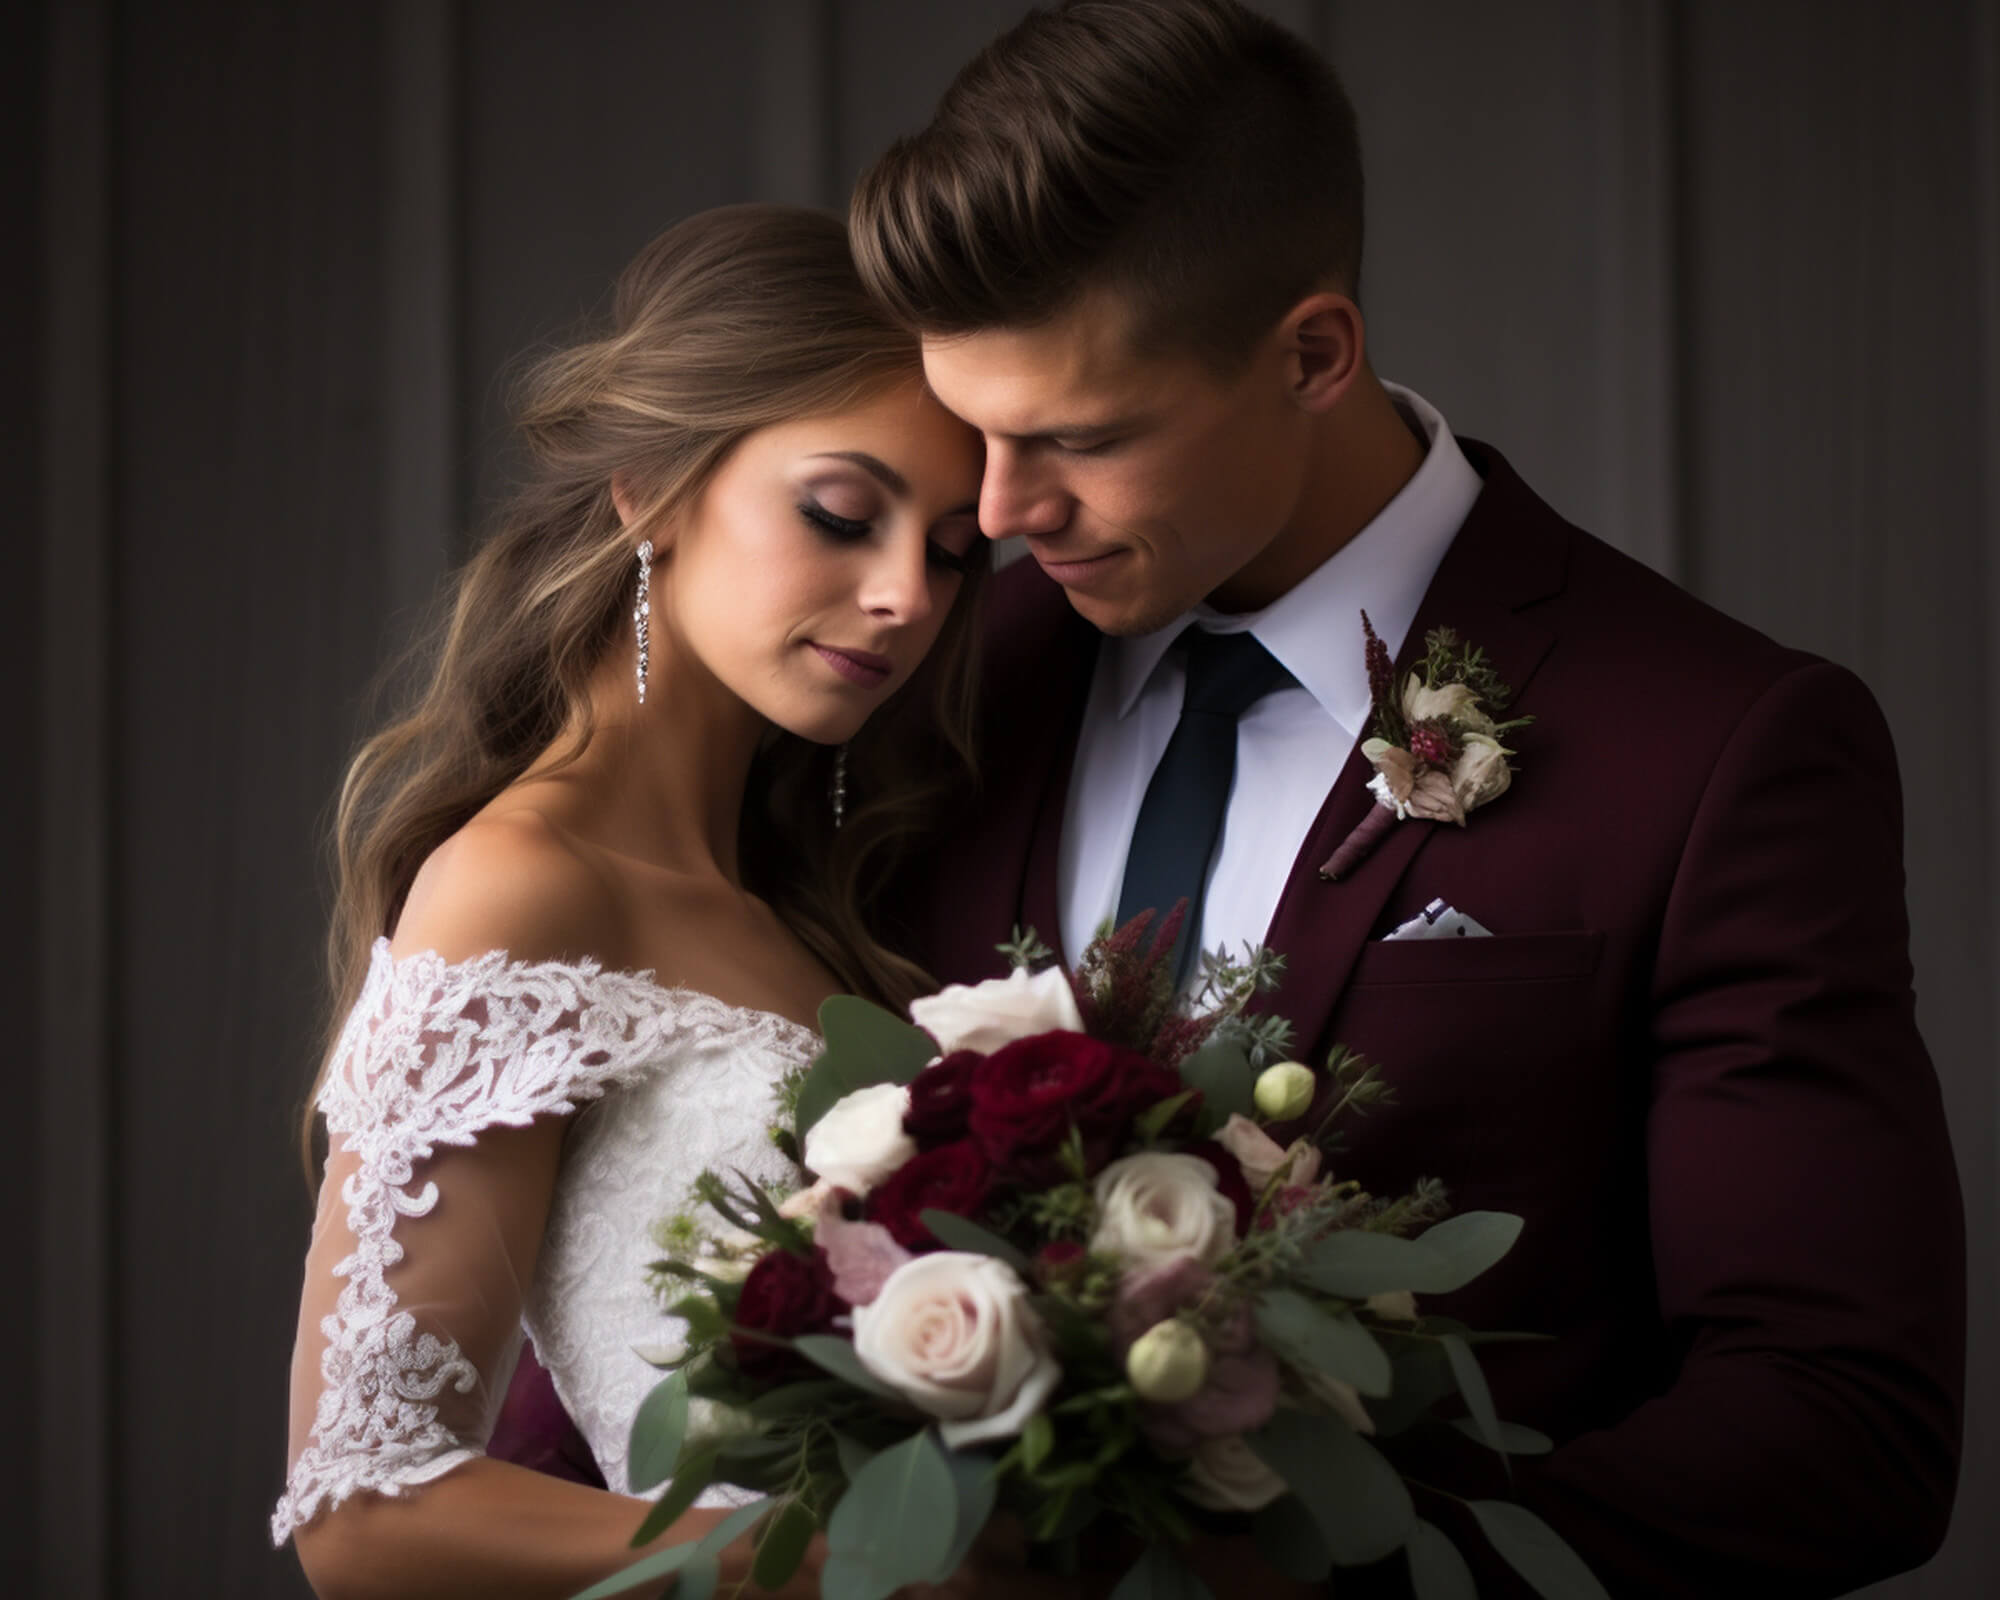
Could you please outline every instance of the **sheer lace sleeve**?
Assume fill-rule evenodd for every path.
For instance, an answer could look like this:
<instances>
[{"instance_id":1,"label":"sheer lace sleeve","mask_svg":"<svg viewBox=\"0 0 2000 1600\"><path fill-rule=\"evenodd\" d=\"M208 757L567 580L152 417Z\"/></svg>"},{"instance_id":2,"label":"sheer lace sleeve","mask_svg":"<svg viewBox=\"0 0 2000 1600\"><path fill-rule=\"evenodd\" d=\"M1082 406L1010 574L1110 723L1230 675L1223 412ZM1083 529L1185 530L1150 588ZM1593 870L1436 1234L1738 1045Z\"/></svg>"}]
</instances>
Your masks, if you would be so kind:
<instances>
[{"instance_id":1,"label":"sheer lace sleeve","mask_svg":"<svg viewBox=\"0 0 2000 1600\"><path fill-rule=\"evenodd\" d=\"M395 961L379 940L362 993L343 1027L318 1104L327 1120L330 1150L307 1267L292 1378L290 1471L271 1523L274 1543L360 1490L392 1495L436 1478L481 1450L519 1348L519 1313L545 1219L559 1142L510 1132L568 1112L641 1073L657 1045L661 994L648 978L580 965L510 962L502 951L452 965L429 953Z\"/></svg>"}]
</instances>

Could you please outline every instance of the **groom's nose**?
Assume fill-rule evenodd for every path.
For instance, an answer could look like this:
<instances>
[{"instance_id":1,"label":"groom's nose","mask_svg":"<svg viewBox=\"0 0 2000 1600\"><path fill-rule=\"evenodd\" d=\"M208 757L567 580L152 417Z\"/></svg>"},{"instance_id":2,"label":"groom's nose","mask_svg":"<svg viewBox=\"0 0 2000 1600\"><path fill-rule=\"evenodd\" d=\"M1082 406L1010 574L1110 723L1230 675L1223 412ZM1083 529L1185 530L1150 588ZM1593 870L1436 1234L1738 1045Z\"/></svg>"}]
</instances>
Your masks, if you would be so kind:
<instances>
[{"instance_id":1,"label":"groom's nose","mask_svg":"<svg viewBox=\"0 0 2000 1600\"><path fill-rule=\"evenodd\" d=\"M1045 534L1060 530L1068 521L1072 501L1058 476L1011 444L990 444L982 480L978 516L980 530L990 539L1000 540L1024 535Z\"/></svg>"}]
</instances>

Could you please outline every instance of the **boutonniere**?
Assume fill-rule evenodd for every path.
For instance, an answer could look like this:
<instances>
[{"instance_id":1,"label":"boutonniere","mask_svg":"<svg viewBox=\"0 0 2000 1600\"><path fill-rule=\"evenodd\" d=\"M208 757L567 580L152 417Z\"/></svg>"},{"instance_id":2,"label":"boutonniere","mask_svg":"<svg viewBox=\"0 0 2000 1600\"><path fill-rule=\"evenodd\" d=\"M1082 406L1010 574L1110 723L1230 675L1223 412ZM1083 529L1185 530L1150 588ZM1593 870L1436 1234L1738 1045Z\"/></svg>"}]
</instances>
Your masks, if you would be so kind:
<instances>
[{"instance_id":1,"label":"boutonniere","mask_svg":"<svg viewBox=\"0 0 2000 1600\"><path fill-rule=\"evenodd\" d=\"M1366 860L1394 823L1413 818L1464 825L1467 814L1507 791L1513 771L1502 736L1533 721L1531 717L1496 722L1512 694L1480 649L1460 640L1451 628L1435 628L1425 636L1426 658L1405 680L1400 697L1396 693L1394 664L1364 611L1362 617L1373 715L1362 753L1376 771L1368 786L1378 802L1320 869L1321 877L1338 882Z\"/></svg>"}]
</instances>

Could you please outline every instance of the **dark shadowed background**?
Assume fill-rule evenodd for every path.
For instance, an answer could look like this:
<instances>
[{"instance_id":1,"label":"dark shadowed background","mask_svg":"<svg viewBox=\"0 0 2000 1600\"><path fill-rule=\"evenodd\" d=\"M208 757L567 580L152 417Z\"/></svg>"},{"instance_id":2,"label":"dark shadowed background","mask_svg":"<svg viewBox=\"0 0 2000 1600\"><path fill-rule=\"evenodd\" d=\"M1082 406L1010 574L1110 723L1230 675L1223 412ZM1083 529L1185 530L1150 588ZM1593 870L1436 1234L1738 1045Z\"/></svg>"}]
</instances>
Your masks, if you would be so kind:
<instances>
[{"instance_id":1,"label":"dark shadowed background","mask_svg":"<svg viewBox=\"0 0 2000 1600\"><path fill-rule=\"evenodd\" d=\"M291 1140L318 1024L325 812L374 677L506 478L501 375L511 357L575 324L647 237L694 208L755 197L837 205L873 150L921 121L957 63L1024 8L1007 0L290 0L41 0L19 8L0 62L10 237L0 491L14 510L0 595L0 672L30 749L0 793L0 902L28 957L0 963L16 1144L0 1166L0 1217L26 1218L6 1297L0 1503L0 1592L83 1597L303 1594L294 1558L268 1550L264 1522L282 1481L287 1362L309 1203ZM1736 615L1859 670L1884 702L1903 756L1919 1008L1948 1101L1970 1216L1975 1360L1965 1476L1952 1541L1930 1568L1879 1593L1956 1600L2000 1594L1992 1519L2000 1498L2000 1319L1996 1319L1996 921L2000 852L2000 5L1994 0L1513 0L1291 0L1266 7L1333 53L1362 112L1372 219L1365 296L1377 369L1434 399L1457 428L1495 441L1556 507Z\"/></svg>"}]
</instances>

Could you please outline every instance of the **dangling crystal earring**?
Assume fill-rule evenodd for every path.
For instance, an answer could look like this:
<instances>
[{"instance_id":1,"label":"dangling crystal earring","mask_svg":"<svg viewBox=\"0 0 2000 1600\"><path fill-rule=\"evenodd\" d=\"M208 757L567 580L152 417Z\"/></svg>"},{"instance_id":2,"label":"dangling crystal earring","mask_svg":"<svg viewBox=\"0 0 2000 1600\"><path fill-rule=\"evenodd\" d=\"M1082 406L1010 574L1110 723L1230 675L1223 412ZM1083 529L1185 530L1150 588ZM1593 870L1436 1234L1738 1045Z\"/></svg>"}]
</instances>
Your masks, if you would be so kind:
<instances>
[{"instance_id":1,"label":"dangling crystal earring","mask_svg":"<svg viewBox=\"0 0 2000 1600\"><path fill-rule=\"evenodd\" d=\"M652 540L646 539L637 549L638 578L634 617L637 647L636 669L637 697L640 704L644 704L647 692L650 638L650 574L653 552Z\"/></svg>"},{"instance_id":2,"label":"dangling crystal earring","mask_svg":"<svg viewBox=\"0 0 2000 1600\"><path fill-rule=\"evenodd\" d=\"M843 743L836 751L830 789L830 800L835 831L840 829L844 822L847 780L847 747Z\"/></svg>"}]
</instances>

